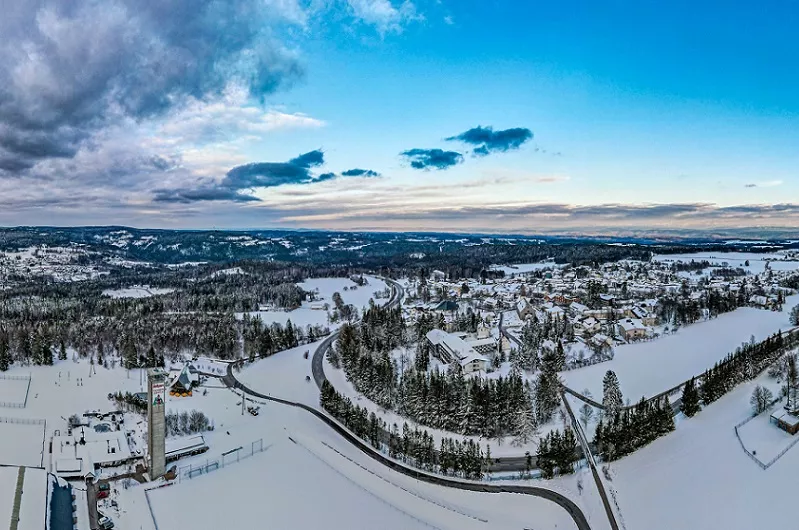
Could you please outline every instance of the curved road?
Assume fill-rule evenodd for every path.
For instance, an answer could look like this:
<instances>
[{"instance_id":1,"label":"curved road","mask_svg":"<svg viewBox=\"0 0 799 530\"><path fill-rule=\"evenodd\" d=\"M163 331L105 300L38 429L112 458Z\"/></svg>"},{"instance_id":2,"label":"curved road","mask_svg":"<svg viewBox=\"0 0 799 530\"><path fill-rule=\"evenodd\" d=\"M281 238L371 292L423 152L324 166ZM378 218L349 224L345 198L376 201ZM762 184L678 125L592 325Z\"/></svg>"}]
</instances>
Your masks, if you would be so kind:
<instances>
[{"instance_id":1,"label":"curved road","mask_svg":"<svg viewBox=\"0 0 799 530\"><path fill-rule=\"evenodd\" d=\"M247 394L266 400L289 406L300 408L312 414L368 456L391 469L418 480L437 485L469 491L492 493L515 493L534 496L548 500L561 506L570 516L580 530L591 530L584 514L576 504L564 495L548 489L530 486L494 485L449 479L442 476L433 475L405 465L387 457L353 434L336 421L318 410L304 404L270 396L255 391L238 381L233 374L233 367L235 363L231 363L222 379L226 386L240 390ZM332 333L321 342L314 353L312 360L312 371L315 382L320 389L326 379L323 367L324 354L338 336L338 331ZM392 286L392 295L386 305L392 306L400 304L404 294L404 289L398 282L385 278L383 279ZM515 469L524 469L524 462L521 467ZM526 456L518 459L524 461Z\"/></svg>"},{"instance_id":2,"label":"curved road","mask_svg":"<svg viewBox=\"0 0 799 530\"><path fill-rule=\"evenodd\" d=\"M312 414L318 419L326 424L350 443L359 449L365 454L378 462L398 472L415 479L432 484L447 487L468 491L491 493L514 493L534 496L548 500L561 506L570 516L580 530L591 530L584 514L573 501L561 494L548 489L530 486L500 485L494 485L450 479L442 476L429 474L403 464L384 455L357 437L332 418L315 409L304 404L262 394L247 387L237 380L233 375L233 362L228 367L227 374L221 379L228 387L240 390L247 394L266 400L289 406L300 408Z\"/></svg>"}]
</instances>

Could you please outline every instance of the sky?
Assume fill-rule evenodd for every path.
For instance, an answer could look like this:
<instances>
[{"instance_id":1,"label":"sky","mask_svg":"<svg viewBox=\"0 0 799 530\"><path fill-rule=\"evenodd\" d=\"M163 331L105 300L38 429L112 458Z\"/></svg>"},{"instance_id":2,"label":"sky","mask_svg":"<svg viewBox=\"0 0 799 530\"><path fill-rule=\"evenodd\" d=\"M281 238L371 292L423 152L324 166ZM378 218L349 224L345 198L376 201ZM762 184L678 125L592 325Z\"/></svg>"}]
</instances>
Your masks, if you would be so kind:
<instances>
[{"instance_id":1,"label":"sky","mask_svg":"<svg viewBox=\"0 0 799 530\"><path fill-rule=\"evenodd\" d=\"M795 38L799 9L790 2L519 2L507 0L90 0L3 0L0 22L0 225L125 225L156 228L297 228L528 233L685 229L799 228L799 41Z\"/></svg>"}]
</instances>

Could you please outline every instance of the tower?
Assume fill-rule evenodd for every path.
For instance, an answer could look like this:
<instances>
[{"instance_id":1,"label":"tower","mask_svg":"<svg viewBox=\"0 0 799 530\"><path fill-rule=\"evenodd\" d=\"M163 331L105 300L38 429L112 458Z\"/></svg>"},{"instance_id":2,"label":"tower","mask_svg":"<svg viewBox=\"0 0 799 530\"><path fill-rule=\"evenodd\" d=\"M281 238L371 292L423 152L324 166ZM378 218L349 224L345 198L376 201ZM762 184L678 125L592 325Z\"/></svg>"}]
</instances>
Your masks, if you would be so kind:
<instances>
[{"instance_id":1,"label":"tower","mask_svg":"<svg viewBox=\"0 0 799 530\"><path fill-rule=\"evenodd\" d=\"M159 368L148 370L148 463L150 479L153 480L163 475L166 471L165 448L165 415L166 383L167 373Z\"/></svg>"}]
</instances>

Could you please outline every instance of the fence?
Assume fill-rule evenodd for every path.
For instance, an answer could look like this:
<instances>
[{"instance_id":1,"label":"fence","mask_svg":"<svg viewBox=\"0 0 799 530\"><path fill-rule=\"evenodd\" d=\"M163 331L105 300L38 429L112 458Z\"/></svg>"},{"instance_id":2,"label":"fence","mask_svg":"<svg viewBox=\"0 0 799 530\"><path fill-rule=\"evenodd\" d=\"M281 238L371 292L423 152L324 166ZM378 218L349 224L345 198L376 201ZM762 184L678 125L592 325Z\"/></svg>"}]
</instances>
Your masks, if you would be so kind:
<instances>
[{"instance_id":1,"label":"fence","mask_svg":"<svg viewBox=\"0 0 799 530\"><path fill-rule=\"evenodd\" d=\"M0 423L32 425L39 424L45 425L46 421L42 419L18 418L0 417Z\"/></svg>"},{"instance_id":2,"label":"fence","mask_svg":"<svg viewBox=\"0 0 799 530\"><path fill-rule=\"evenodd\" d=\"M27 381L27 385L23 402L0 402L0 408L25 408L30 388L31 380L31 375L26 375L20 376L0 374L0 380L19 381Z\"/></svg>"},{"instance_id":3,"label":"fence","mask_svg":"<svg viewBox=\"0 0 799 530\"><path fill-rule=\"evenodd\" d=\"M192 464L178 468L177 476L179 483L184 479L191 479L196 476L208 473L252 456L258 453L265 451L269 446L265 448L263 444L263 438L252 442L247 447L241 446L223 453L219 458L211 459L207 459L204 463L196 465Z\"/></svg>"},{"instance_id":4,"label":"fence","mask_svg":"<svg viewBox=\"0 0 799 530\"><path fill-rule=\"evenodd\" d=\"M738 430L741 427L759 416L759 414L766 413L775 404L781 401L782 398L777 398L770 402L765 411L758 414L754 414L735 425L734 430L736 437L745 453L751 459L760 467L764 470L768 469L772 465L778 460L799 441L799 436L795 439L777 455L768 462L764 463L751 452L747 449L740 436Z\"/></svg>"}]
</instances>

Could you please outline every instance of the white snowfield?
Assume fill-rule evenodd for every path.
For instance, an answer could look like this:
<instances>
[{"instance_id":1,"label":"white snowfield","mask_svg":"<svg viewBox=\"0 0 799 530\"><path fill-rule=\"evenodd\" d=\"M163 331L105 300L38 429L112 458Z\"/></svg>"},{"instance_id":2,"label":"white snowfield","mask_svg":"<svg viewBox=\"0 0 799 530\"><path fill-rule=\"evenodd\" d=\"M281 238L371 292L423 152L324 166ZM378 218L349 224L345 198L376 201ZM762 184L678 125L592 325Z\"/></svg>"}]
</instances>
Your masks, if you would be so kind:
<instances>
[{"instance_id":1,"label":"white snowfield","mask_svg":"<svg viewBox=\"0 0 799 530\"><path fill-rule=\"evenodd\" d=\"M624 398L636 403L642 396L650 396L666 390L692 377L700 374L754 336L756 340L761 340L781 329L785 330L791 327L788 318L791 308L799 303L799 294L786 298L782 313L746 307L724 314L714 319L684 327L675 334L661 337L653 341L619 346L615 348L614 360L583 368L562 372L561 375L568 387L578 391L588 388L594 396L602 396L602 380L608 370L616 371Z\"/></svg>"},{"instance_id":2,"label":"white snowfield","mask_svg":"<svg viewBox=\"0 0 799 530\"><path fill-rule=\"evenodd\" d=\"M305 411L268 402L261 405L259 417L241 416L234 393L220 389L194 402L207 401L209 414L215 415L214 449L220 451L240 445L248 446L253 439L263 438L265 451L223 468L168 487L151 490L148 495L159 528L192 528L196 530L224 528L258 528L291 529L297 528L396 529L433 528L450 529L491 528L545 528L572 529L577 528L565 510L548 501L525 495L474 493L421 483L383 467L343 440L328 427ZM141 486L122 492L122 503L128 508L120 521L120 528L154 529ZM198 464L214 458L210 453L179 461L179 465ZM191 509L202 505L215 506L213 510Z\"/></svg>"},{"instance_id":3,"label":"white snowfield","mask_svg":"<svg viewBox=\"0 0 799 530\"><path fill-rule=\"evenodd\" d=\"M743 268L753 274L763 273L767 263L773 271L789 271L799 269L799 261L788 259L783 253L753 253L731 252L699 252L691 254L669 254L653 256L653 260L665 262L676 262L681 261L685 263L704 261L708 261L714 266L721 266L726 262L728 267L735 268ZM746 266L746 261L749 261L749 266Z\"/></svg>"},{"instance_id":4,"label":"white snowfield","mask_svg":"<svg viewBox=\"0 0 799 530\"><path fill-rule=\"evenodd\" d=\"M374 297L374 292L383 290L388 286L381 280L372 276L364 276L369 283L360 287L348 278L312 278L297 285L305 291L314 291L318 289L317 300L313 302L305 301L301 307L290 311L275 310L271 311L258 311L250 312L250 316L258 316L267 325L276 322L284 326L289 319L294 326L304 327L310 325L328 326L328 312L323 309L313 309L321 305L328 304L331 312L334 307L332 296L335 292L339 292L345 304L351 304L360 312L362 308L367 307L370 299ZM382 300L375 300L375 304L382 304ZM329 327L336 327L340 324L334 324Z\"/></svg>"},{"instance_id":5,"label":"white snowfield","mask_svg":"<svg viewBox=\"0 0 799 530\"><path fill-rule=\"evenodd\" d=\"M755 384L766 384L776 390L775 383L762 376L758 381L744 384L703 410L695 418L681 420L676 431L612 465L614 479L611 484L618 490L620 507L628 529L666 530L680 529L703 530L741 530L795 528L797 471L799 467L799 445L795 446L765 472L743 452L732 428L751 414L749 399ZM773 425L766 425L773 430L778 428Z\"/></svg>"}]
</instances>

